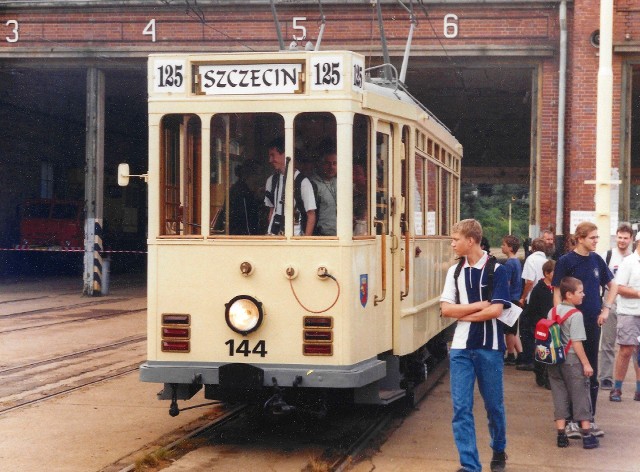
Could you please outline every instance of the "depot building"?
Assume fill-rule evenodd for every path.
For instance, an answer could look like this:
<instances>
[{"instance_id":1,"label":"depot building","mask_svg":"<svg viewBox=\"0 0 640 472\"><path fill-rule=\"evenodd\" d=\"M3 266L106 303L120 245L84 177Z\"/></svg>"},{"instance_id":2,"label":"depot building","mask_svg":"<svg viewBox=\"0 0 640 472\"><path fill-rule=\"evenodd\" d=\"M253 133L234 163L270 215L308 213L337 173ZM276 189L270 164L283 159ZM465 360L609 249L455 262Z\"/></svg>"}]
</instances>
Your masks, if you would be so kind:
<instances>
[{"instance_id":1,"label":"depot building","mask_svg":"<svg viewBox=\"0 0 640 472\"><path fill-rule=\"evenodd\" d=\"M146 242L146 183L136 178L126 189L117 185L116 167L126 161L134 175L146 172L147 151L146 58L152 52L242 52L302 48L321 39L321 50L348 49L365 55L367 68L384 63L384 45L391 61L399 70L410 33L412 40L406 82L409 91L441 119L463 145L462 197L490 185L516 184L529 210L529 234L532 238L548 227L558 235L569 234L576 222L595 217L598 185L606 184L612 224L640 219L640 11L633 0L615 0L609 13L613 21L610 159L606 168L611 178L596 177L597 90L600 52L600 2L595 0L430 1L363 0L233 1L221 2L216 0L56 1L5 1L0 16L0 225L0 273L52 268L50 260L38 260L17 250L33 242L21 240L21 216L46 201L51 206L61 203L68 212L82 203L73 215L84 236L82 246L68 238L47 244L68 251L59 257L84 267L85 281L91 278L94 238L100 238L104 250L114 251L113 263L128 271L143 267ZM259 76L240 76L237 71L209 80L232 88L243 80L288 81L287 71L270 71Z\"/></svg>"}]
</instances>

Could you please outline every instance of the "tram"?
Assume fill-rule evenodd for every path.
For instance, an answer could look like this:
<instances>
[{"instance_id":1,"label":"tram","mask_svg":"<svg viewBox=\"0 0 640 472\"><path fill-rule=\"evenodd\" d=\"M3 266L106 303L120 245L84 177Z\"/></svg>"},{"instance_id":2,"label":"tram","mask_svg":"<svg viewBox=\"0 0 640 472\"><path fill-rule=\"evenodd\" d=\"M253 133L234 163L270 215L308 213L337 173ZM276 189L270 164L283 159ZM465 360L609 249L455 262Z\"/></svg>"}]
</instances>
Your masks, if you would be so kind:
<instances>
[{"instance_id":1,"label":"tram","mask_svg":"<svg viewBox=\"0 0 640 472\"><path fill-rule=\"evenodd\" d=\"M333 399L356 403L385 404L413 394L426 377L430 358L447 353L442 334L452 321L439 315L439 298L447 269L453 262L449 234L458 217L462 147L452 134L405 90L392 72L387 78L371 78L363 56L350 51L291 51L269 53L190 54L150 55L148 63L149 96L148 359L140 368L140 380L164 384L157 398L171 401L170 414L179 414L178 401L188 399L204 388L204 398L225 401L249 401L262 404L269 413L285 413L300 407L322 412ZM331 142L338 160L335 179L334 234L312 234L299 231L295 175L317 173L325 144ZM269 231L269 208L264 204L268 178L274 174L269 143L281 139L287 162L283 175L284 196L280 201L284 222L280 232Z\"/></svg>"}]
</instances>

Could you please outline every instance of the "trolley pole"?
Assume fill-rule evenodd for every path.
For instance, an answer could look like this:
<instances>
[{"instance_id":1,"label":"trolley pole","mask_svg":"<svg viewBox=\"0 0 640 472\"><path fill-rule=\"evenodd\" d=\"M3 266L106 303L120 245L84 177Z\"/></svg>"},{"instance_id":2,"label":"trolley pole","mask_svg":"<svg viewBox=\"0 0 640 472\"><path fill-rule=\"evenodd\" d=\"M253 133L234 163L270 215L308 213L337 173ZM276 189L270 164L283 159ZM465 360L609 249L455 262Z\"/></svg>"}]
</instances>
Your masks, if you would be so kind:
<instances>
[{"instance_id":1,"label":"trolley pole","mask_svg":"<svg viewBox=\"0 0 640 472\"><path fill-rule=\"evenodd\" d=\"M105 92L105 81L103 72L95 68L88 68L87 75L86 135L85 203L86 217L85 224L83 294L88 295L100 295L102 287L102 261L101 252L103 248L102 237L103 213L104 148Z\"/></svg>"},{"instance_id":2,"label":"trolley pole","mask_svg":"<svg viewBox=\"0 0 640 472\"><path fill-rule=\"evenodd\" d=\"M613 0L600 0L600 29L599 52L599 64L597 90L596 164L596 179L584 182L590 184L595 184L595 202L596 222L601 237L597 248L598 252L610 247L611 231L611 185L620 185L620 181L612 181L611 176L612 130L613 75L612 70L612 34L613 12Z\"/></svg>"}]
</instances>

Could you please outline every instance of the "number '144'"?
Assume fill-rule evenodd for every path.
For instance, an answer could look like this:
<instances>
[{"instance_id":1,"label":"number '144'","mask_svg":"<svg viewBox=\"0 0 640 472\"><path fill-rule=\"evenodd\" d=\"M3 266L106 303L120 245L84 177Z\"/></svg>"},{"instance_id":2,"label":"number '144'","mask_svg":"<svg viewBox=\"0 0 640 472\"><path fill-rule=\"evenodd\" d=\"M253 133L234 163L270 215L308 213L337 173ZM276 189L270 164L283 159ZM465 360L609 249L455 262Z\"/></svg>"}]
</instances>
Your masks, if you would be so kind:
<instances>
[{"instance_id":1,"label":"number '144'","mask_svg":"<svg viewBox=\"0 0 640 472\"><path fill-rule=\"evenodd\" d=\"M258 354L262 357L265 357L267 353L265 340L259 340L256 344L252 350L248 339L243 340L236 346L235 340L231 339L224 343L229 347L229 355L233 356L237 354L241 354L247 357L251 354Z\"/></svg>"}]
</instances>

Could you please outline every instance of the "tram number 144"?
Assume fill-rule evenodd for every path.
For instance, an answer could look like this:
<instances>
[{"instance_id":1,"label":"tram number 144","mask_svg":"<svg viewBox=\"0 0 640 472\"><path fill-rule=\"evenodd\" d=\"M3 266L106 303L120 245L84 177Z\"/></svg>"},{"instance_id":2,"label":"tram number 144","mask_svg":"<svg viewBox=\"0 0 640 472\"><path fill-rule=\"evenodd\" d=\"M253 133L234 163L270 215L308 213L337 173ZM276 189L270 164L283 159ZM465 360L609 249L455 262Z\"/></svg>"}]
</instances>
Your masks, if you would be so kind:
<instances>
[{"instance_id":1,"label":"tram number 144","mask_svg":"<svg viewBox=\"0 0 640 472\"><path fill-rule=\"evenodd\" d=\"M236 343L234 339L230 339L224 344L229 346L229 355L233 356L237 354L241 354L247 357L251 354L258 354L262 357L265 357L267 353L265 340L259 340L256 344L252 350L250 345L249 340L242 340L236 347Z\"/></svg>"}]
</instances>

